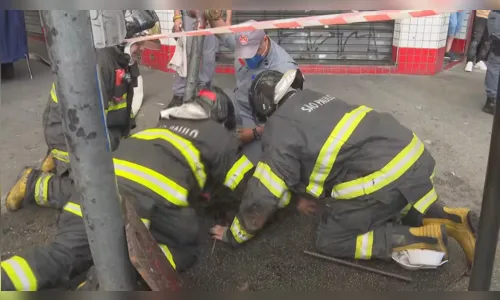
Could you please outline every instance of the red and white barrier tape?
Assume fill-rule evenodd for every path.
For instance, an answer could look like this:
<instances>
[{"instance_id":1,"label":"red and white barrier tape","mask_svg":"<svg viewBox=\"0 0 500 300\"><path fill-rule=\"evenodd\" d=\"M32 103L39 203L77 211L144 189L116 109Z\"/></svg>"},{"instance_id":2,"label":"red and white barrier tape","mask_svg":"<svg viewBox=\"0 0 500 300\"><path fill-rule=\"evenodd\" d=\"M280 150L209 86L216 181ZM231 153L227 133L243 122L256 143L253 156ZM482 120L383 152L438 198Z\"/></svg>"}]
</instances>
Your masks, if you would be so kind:
<instances>
[{"instance_id":1,"label":"red and white barrier tape","mask_svg":"<svg viewBox=\"0 0 500 300\"><path fill-rule=\"evenodd\" d=\"M172 38L184 36L195 36L234 33L249 31L269 29L279 29L333 25L349 24L354 23L371 22L386 21L431 16L449 12L440 10L383 10L379 11L373 11L357 12L317 16L313 16L285 19L246 23L234 25L193 31L170 33L147 36L128 39L125 41L131 43L168 38Z\"/></svg>"}]
</instances>

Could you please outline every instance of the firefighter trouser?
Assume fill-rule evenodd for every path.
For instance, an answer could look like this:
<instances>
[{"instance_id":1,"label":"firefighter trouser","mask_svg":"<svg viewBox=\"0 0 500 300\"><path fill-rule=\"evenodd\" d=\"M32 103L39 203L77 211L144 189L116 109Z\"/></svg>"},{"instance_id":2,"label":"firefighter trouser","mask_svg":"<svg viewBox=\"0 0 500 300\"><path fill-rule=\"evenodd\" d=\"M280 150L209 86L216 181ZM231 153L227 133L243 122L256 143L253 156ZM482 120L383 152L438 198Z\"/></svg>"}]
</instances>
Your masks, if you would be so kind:
<instances>
[{"instance_id":1,"label":"firefighter trouser","mask_svg":"<svg viewBox=\"0 0 500 300\"><path fill-rule=\"evenodd\" d=\"M1 290L40 290L67 285L70 278L87 270L93 264L79 203L74 201L75 197L71 196L72 201L66 203L59 217L58 224L58 229L54 242L44 247L36 248L23 254L17 255L1 263ZM182 271L191 266L195 263L198 255L198 219L193 208L180 208L168 206L162 203L155 203L149 198L138 195L137 203L154 203L149 210L149 216L144 215L144 209L137 209L138 213L142 211L141 218L145 225L149 227L152 235L157 242L171 264L178 271Z\"/></svg>"},{"instance_id":2,"label":"firefighter trouser","mask_svg":"<svg viewBox=\"0 0 500 300\"><path fill-rule=\"evenodd\" d=\"M492 11L489 16L487 28L491 37L491 45L492 49L488 57L487 66L487 71L485 79L486 93L488 98L496 99L499 80L500 72L500 14Z\"/></svg>"},{"instance_id":3,"label":"firefighter trouser","mask_svg":"<svg viewBox=\"0 0 500 300\"><path fill-rule=\"evenodd\" d=\"M406 199L397 189L385 193L378 192L368 199L344 200L327 199L327 208L321 217L320 223L317 230L316 247L318 251L330 256L360 259L390 259L393 247L393 232L410 227L400 223L403 214L409 205Z\"/></svg>"},{"instance_id":4,"label":"firefighter trouser","mask_svg":"<svg viewBox=\"0 0 500 300\"><path fill-rule=\"evenodd\" d=\"M35 203L39 206L57 208L62 208L69 200L75 192L75 188L74 183L68 172L60 175L56 173L45 173L35 169L28 178L27 187L24 202L26 204L31 204Z\"/></svg>"}]
</instances>

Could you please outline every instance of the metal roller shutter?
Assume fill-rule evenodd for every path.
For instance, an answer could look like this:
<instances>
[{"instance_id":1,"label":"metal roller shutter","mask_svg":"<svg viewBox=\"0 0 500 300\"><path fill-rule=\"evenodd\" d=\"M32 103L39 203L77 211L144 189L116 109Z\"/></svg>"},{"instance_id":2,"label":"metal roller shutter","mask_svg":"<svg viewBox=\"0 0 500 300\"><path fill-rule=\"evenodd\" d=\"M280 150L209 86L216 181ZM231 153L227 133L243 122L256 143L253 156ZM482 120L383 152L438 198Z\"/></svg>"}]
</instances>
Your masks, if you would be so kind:
<instances>
[{"instance_id":1,"label":"metal roller shutter","mask_svg":"<svg viewBox=\"0 0 500 300\"><path fill-rule=\"evenodd\" d=\"M28 34L33 35L38 35L42 36L43 35L41 18L40 17L39 10L24 10L26 29Z\"/></svg>"},{"instance_id":2,"label":"metal roller shutter","mask_svg":"<svg viewBox=\"0 0 500 300\"><path fill-rule=\"evenodd\" d=\"M291 54L293 58L301 63L326 64L373 64L390 63L392 59L392 49L394 26L394 20L385 22L361 23L352 24L294 29L278 29L266 31L269 36ZM240 11L234 10L233 15L233 25L249 20L263 21L268 20L341 13L346 11L322 11L318 10L304 11ZM232 62L234 58L232 51L221 45L218 59L223 62Z\"/></svg>"}]
</instances>

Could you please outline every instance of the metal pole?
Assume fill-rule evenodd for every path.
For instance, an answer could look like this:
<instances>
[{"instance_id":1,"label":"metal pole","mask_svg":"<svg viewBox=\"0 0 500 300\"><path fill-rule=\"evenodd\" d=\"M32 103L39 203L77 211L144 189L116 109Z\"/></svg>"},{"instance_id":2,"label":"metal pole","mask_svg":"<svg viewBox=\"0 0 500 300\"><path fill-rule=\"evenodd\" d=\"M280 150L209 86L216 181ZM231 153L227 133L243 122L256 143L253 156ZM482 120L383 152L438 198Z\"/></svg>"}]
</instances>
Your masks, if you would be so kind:
<instances>
[{"instance_id":1,"label":"metal pole","mask_svg":"<svg viewBox=\"0 0 500 300\"><path fill-rule=\"evenodd\" d=\"M500 114L497 107L494 115L487 169L484 188L483 198L480 217L478 235L476 245L474 261L469 284L469 291L489 291L491 282L500 226ZM497 93L496 105L500 104L500 93ZM498 86L500 92L500 80Z\"/></svg>"},{"instance_id":2,"label":"metal pole","mask_svg":"<svg viewBox=\"0 0 500 300\"><path fill-rule=\"evenodd\" d=\"M304 253L307 255L337 263L338 264L362 270L367 271L384 276L404 281L408 283L412 283L412 278L393 273L383 271L366 266L340 259L305 250Z\"/></svg>"},{"instance_id":3,"label":"metal pole","mask_svg":"<svg viewBox=\"0 0 500 300\"><path fill-rule=\"evenodd\" d=\"M93 42L89 11L83 10L73 11L49 10L43 12L46 26L47 44L52 63L52 69L56 77L56 90L63 120L66 141L69 152L72 174L77 190L81 195L83 218L96 271L101 289L108 291L129 291L133 289L133 270L128 255L123 218L109 143L102 100L102 94L98 80L99 74L96 64L96 52Z\"/></svg>"},{"instance_id":4,"label":"metal pole","mask_svg":"<svg viewBox=\"0 0 500 300\"><path fill-rule=\"evenodd\" d=\"M194 37L187 37L187 39L191 39L191 49L188 60L188 68L186 80L186 84L185 91L183 97L183 102L188 102L192 100L195 95L196 89L198 85L199 77L199 73L201 62L203 47L205 36L198 36ZM197 11L197 25L195 26L195 30L205 28L204 24L205 20L202 16L200 11Z\"/></svg>"}]
</instances>

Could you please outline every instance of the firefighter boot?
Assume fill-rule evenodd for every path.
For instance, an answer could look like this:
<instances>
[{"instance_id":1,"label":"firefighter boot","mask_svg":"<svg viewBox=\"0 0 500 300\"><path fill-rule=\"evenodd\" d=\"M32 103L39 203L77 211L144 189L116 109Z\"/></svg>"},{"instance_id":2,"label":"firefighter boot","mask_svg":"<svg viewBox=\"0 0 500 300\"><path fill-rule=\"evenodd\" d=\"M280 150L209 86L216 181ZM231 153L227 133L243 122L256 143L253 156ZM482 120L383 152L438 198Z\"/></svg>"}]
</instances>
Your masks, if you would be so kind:
<instances>
[{"instance_id":1,"label":"firefighter boot","mask_svg":"<svg viewBox=\"0 0 500 300\"><path fill-rule=\"evenodd\" d=\"M445 225L439 224L434 224L418 227L404 227L396 228L392 238L392 252L399 252L412 249L423 249L436 251L445 253L445 258L447 258L448 252L447 250L448 242Z\"/></svg>"},{"instance_id":2,"label":"firefighter boot","mask_svg":"<svg viewBox=\"0 0 500 300\"><path fill-rule=\"evenodd\" d=\"M437 205L432 205L424 216L423 221L424 225L437 224L442 224L446 226L446 230L449 236L455 239L463 250L470 266L472 266L475 251L476 235L478 224L478 215L474 212L465 208L450 208Z\"/></svg>"},{"instance_id":3,"label":"firefighter boot","mask_svg":"<svg viewBox=\"0 0 500 300\"><path fill-rule=\"evenodd\" d=\"M53 156L51 153L47 154L47 155L42 163L41 167L41 171L46 173L50 173L54 171L55 169L55 163L53 157Z\"/></svg>"},{"instance_id":4,"label":"firefighter boot","mask_svg":"<svg viewBox=\"0 0 500 300\"><path fill-rule=\"evenodd\" d=\"M33 172L34 172L32 168L26 167L21 173L18 177L16 182L7 195L6 200L6 205L7 209L11 211L15 211L21 208L26 194L28 182Z\"/></svg>"}]
</instances>

